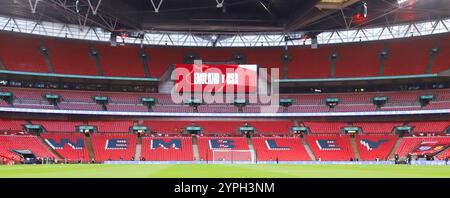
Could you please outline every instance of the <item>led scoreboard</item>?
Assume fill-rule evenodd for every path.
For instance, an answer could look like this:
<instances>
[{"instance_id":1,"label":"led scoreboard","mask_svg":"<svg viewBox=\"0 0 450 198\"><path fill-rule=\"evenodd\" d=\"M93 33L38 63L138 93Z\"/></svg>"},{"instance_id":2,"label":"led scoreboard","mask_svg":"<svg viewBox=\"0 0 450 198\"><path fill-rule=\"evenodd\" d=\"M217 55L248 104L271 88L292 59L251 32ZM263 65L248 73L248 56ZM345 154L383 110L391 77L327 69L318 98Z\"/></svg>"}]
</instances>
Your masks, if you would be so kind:
<instances>
[{"instance_id":1,"label":"led scoreboard","mask_svg":"<svg viewBox=\"0 0 450 198\"><path fill-rule=\"evenodd\" d=\"M257 92L257 65L246 64L242 65L224 65L214 65L204 64L200 65L190 64L177 64L174 71L176 84L176 90L180 92L220 92L224 93L227 92L242 93L242 92L249 93Z\"/></svg>"}]
</instances>

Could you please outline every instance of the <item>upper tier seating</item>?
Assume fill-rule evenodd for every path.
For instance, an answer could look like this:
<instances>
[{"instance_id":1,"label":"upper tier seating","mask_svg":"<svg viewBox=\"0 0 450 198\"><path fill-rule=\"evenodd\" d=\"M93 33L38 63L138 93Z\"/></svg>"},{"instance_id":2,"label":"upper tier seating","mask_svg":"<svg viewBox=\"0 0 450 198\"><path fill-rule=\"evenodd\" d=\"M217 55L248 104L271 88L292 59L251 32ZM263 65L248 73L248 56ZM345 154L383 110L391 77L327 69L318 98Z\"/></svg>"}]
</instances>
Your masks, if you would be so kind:
<instances>
[{"instance_id":1,"label":"upper tier seating","mask_svg":"<svg viewBox=\"0 0 450 198\"><path fill-rule=\"evenodd\" d=\"M325 161L347 161L351 158L355 159L354 153L350 141L350 137L346 135L309 135L305 136L308 143L310 147L316 158Z\"/></svg>"},{"instance_id":2,"label":"upper tier seating","mask_svg":"<svg viewBox=\"0 0 450 198\"><path fill-rule=\"evenodd\" d=\"M258 161L274 161L278 158L279 161L307 161L311 160L300 138L290 137L284 137L268 138L264 137L264 138L257 137L252 139L252 141L257 154Z\"/></svg>"},{"instance_id":3,"label":"upper tier seating","mask_svg":"<svg viewBox=\"0 0 450 198\"><path fill-rule=\"evenodd\" d=\"M450 69L450 59L448 58L448 54L450 54L450 37L448 36L443 36L440 38L439 47L440 51L439 54L434 61L434 63L432 66L431 73L436 73L448 70Z\"/></svg>"},{"instance_id":4,"label":"upper tier seating","mask_svg":"<svg viewBox=\"0 0 450 198\"><path fill-rule=\"evenodd\" d=\"M378 67L380 63L379 55L384 47L383 43L373 42L366 43L359 43L344 45L336 49L336 53L338 54L338 59L336 62L336 73L335 77L359 77L374 76L378 76L379 72Z\"/></svg>"},{"instance_id":5,"label":"upper tier seating","mask_svg":"<svg viewBox=\"0 0 450 198\"><path fill-rule=\"evenodd\" d=\"M105 76L141 77L145 77L144 66L142 59L140 59L140 49L135 46L121 46L113 47L106 45L101 45L99 44L94 47L99 50L101 66Z\"/></svg>"},{"instance_id":6,"label":"upper tier seating","mask_svg":"<svg viewBox=\"0 0 450 198\"><path fill-rule=\"evenodd\" d=\"M193 161L194 159L193 149L192 142L192 138L188 137L175 137L171 138L151 137L142 137L142 147L141 158L144 157L146 161Z\"/></svg>"},{"instance_id":7,"label":"upper tier seating","mask_svg":"<svg viewBox=\"0 0 450 198\"><path fill-rule=\"evenodd\" d=\"M327 78L331 77L331 63L330 58L332 51L330 47L321 47L320 49L298 48L293 48L290 50L292 53L292 59L289 65L288 72L288 78Z\"/></svg>"},{"instance_id":8,"label":"upper tier seating","mask_svg":"<svg viewBox=\"0 0 450 198\"><path fill-rule=\"evenodd\" d=\"M89 43L85 42L75 42L67 40L53 39L49 39L45 41L46 48L47 46L50 52L50 57L55 73L65 74L86 75L98 75L98 72L95 63L94 59L89 54L92 47Z\"/></svg>"},{"instance_id":9,"label":"upper tier seating","mask_svg":"<svg viewBox=\"0 0 450 198\"><path fill-rule=\"evenodd\" d=\"M280 68L280 75L283 75L283 63L281 57L284 53L281 48L240 48L236 49L230 48L150 47L142 49L137 45L112 47L106 44L90 43L83 41L79 41L51 38L44 38L14 33L0 33L0 59L8 70L36 72L49 72L48 66L39 50L40 45L46 48L55 73L91 75L100 75L95 63L89 51L94 48L99 54L99 63L104 76L114 76L146 77L143 59L139 56L142 51L149 56L148 62L150 77L160 78L172 64L183 63L186 55L191 54L208 62L229 62L235 54L240 53L244 56L247 64L257 64L263 68ZM317 49L311 49L307 47L293 47L289 49L290 59L288 66L288 78L319 78L342 77L357 77L387 75L425 74L427 65L430 61L430 50L438 45L441 49L431 67L431 73L437 73L450 69L450 64L446 57L446 53L450 50L448 33L442 35L381 41L330 45L323 45ZM384 63L384 70L379 68L381 60L380 52L384 50L388 50L388 56ZM332 61L331 56L333 52L337 54L335 73L332 73Z\"/></svg>"},{"instance_id":10,"label":"upper tier seating","mask_svg":"<svg viewBox=\"0 0 450 198\"><path fill-rule=\"evenodd\" d=\"M33 37L16 34L8 34L0 33L0 59L4 65L6 69L11 70L17 71L34 72L41 72L48 73L49 71L43 55L40 53L39 48L41 45L40 41L38 37Z\"/></svg>"},{"instance_id":11,"label":"upper tier seating","mask_svg":"<svg viewBox=\"0 0 450 198\"><path fill-rule=\"evenodd\" d=\"M435 45L435 38L426 38L410 39L392 40L387 43L387 48L389 53L388 57L385 62L384 69L384 75L403 75L424 74L428 63L430 58L430 51ZM412 46L411 43L415 43Z\"/></svg>"}]
</instances>

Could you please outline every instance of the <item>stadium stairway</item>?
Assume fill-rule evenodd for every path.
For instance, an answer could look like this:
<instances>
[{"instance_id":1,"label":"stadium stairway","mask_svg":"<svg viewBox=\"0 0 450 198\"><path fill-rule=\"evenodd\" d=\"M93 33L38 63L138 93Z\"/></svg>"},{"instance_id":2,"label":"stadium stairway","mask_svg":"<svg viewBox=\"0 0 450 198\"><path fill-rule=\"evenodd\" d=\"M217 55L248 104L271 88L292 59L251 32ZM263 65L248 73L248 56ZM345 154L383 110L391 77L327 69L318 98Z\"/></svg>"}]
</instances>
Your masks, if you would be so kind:
<instances>
[{"instance_id":1,"label":"stadium stairway","mask_svg":"<svg viewBox=\"0 0 450 198\"><path fill-rule=\"evenodd\" d=\"M192 139L192 143L193 149L194 159L198 161L199 159L200 161L200 156L198 146L198 141L197 136L193 136Z\"/></svg>"},{"instance_id":2,"label":"stadium stairway","mask_svg":"<svg viewBox=\"0 0 450 198\"><path fill-rule=\"evenodd\" d=\"M359 160L361 160L361 159L360 155L359 150L356 143L355 136L350 136L350 140L351 144L354 154L355 158Z\"/></svg>"},{"instance_id":3,"label":"stadium stairway","mask_svg":"<svg viewBox=\"0 0 450 198\"><path fill-rule=\"evenodd\" d=\"M40 142L48 148L48 150L50 150L53 154L59 158L59 159L64 160L65 158L57 152L49 145L46 142L39 134L37 137L37 138Z\"/></svg>"},{"instance_id":4,"label":"stadium stairway","mask_svg":"<svg viewBox=\"0 0 450 198\"><path fill-rule=\"evenodd\" d=\"M358 145L357 147L356 143L355 136L350 136L350 144L352 145L353 153L355 154L355 158L359 160L361 160L361 155L359 155Z\"/></svg>"},{"instance_id":5,"label":"stadium stairway","mask_svg":"<svg viewBox=\"0 0 450 198\"><path fill-rule=\"evenodd\" d=\"M134 159L135 161L139 161L141 156L142 146L142 137L138 135L137 137L136 150L135 156Z\"/></svg>"},{"instance_id":6,"label":"stadium stairway","mask_svg":"<svg viewBox=\"0 0 450 198\"><path fill-rule=\"evenodd\" d=\"M257 161L255 149L252 141L250 137L247 137L247 140L248 144L251 154L252 159L256 159Z\"/></svg>"},{"instance_id":7,"label":"stadium stairway","mask_svg":"<svg viewBox=\"0 0 450 198\"><path fill-rule=\"evenodd\" d=\"M308 154L313 161L316 161L316 158L311 149L308 143L304 137L304 136L301 137L302 141L302 142Z\"/></svg>"},{"instance_id":8,"label":"stadium stairway","mask_svg":"<svg viewBox=\"0 0 450 198\"><path fill-rule=\"evenodd\" d=\"M394 146L388 155L387 159L385 160L389 160L394 158L393 157L395 153L395 152L399 146L402 141L403 138L401 137L399 137L394 145Z\"/></svg>"},{"instance_id":9,"label":"stadium stairway","mask_svg":"<svg viewBox=\"0 0 450 198\"><path fill-rule=\"evenodd\" d=\"M88 147L88 151L89 157L90 160L95 159L94 148L93 150L92 141L90 135L87 135L86 138L86 143Z\"/></svg>"}]
</instances>

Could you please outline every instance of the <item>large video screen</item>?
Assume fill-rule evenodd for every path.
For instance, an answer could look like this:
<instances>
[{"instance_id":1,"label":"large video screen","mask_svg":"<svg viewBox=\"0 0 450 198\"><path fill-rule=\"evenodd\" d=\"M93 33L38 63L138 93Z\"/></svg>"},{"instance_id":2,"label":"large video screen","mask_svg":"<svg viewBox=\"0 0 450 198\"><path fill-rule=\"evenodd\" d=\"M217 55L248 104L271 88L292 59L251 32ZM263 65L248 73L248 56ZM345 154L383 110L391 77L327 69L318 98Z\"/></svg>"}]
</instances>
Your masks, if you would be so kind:
<instances>
[{"instance_id":1,"label":"large video screen","mask_svg":"<svg viewBox=\"0 0 450 198\"><path fill-rule=\"evenodd\" d=\"M175 68L176 87L179 92L212 92L217 93L219 92L224 93L228 92L241 93L243 92L248 93L253 93L257 91L257 65L245 64L239 65L235 64L226 65L222 64L218 65L202 64L203 65L187 64L177 64Z\"/></svg>"}]
</instances>

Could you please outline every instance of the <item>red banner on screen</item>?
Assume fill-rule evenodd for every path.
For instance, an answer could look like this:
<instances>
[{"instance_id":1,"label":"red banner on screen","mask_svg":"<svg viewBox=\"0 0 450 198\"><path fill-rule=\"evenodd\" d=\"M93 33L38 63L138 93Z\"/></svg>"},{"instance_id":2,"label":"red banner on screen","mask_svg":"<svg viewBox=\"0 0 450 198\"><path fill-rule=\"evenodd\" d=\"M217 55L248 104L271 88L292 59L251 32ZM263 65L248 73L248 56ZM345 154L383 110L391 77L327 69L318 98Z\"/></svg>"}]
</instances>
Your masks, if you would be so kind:
<instances>
[{"instance_id":1,"label":"red banner on screen","mask_svg":"<svg viewBox=\"0 0 450 198\"><path fill-rule=\"evenodd\" d=\"M257 91L257 65L210 65L204 64L200 65L190 64L177 64L174 72L177 91L182 92L216 92L214 93L223 92L221 93L227 92L242 93L240 92L251 93Z\"/></svg>"}]
</instances>

